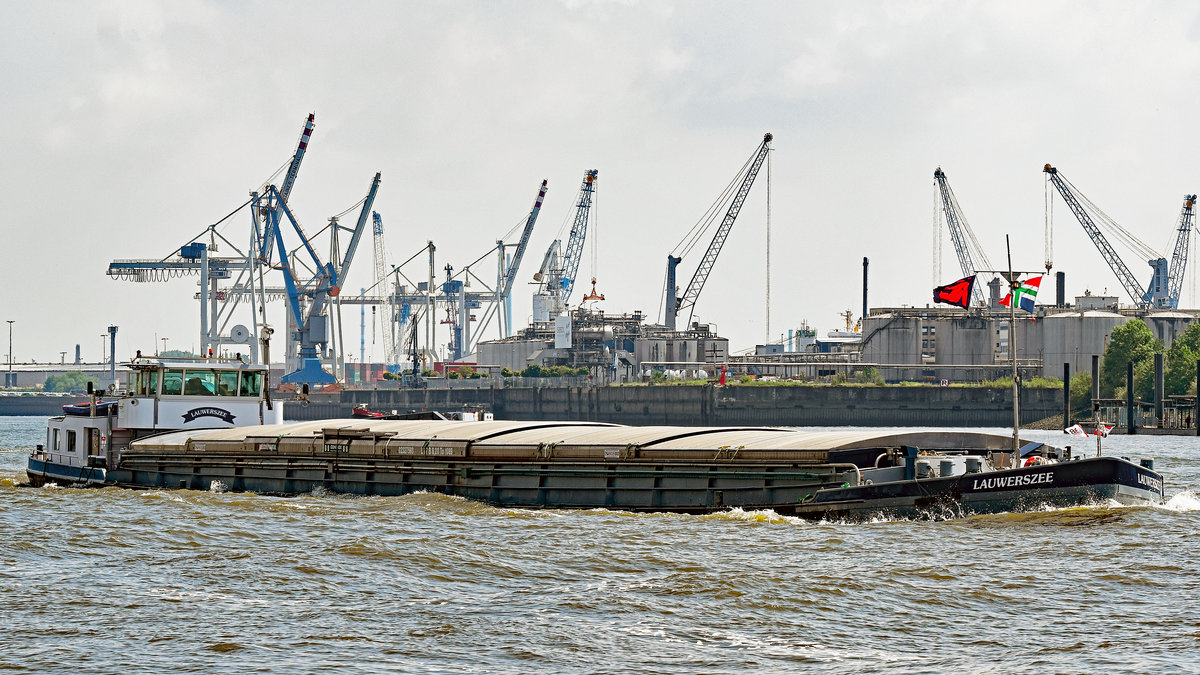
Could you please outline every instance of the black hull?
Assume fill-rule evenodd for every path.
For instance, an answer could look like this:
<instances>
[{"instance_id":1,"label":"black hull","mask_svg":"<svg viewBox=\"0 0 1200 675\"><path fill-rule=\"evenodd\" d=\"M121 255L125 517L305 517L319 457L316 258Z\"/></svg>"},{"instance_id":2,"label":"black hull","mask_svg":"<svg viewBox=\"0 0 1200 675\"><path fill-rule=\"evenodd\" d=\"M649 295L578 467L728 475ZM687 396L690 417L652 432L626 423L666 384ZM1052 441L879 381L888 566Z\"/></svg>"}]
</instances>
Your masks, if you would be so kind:
<instances>
[{"instance_id":1,"label":"black hull","mask_svg":"<svg viewBox=\"0 0 1200 675\"><path fill-rule=\"evenodd\" d=\"M967 515L1034 510L1045 507L1065 507L1101 503L1111 500L1126 505L1158 504L1163 500L1163 478L1157 472L1117 457L1099 457L999 471L829 489L821 491L791 511L794 515L813 519L922 518L958 517Z\"/></svg>"},{"instance_id":2,"label":"black hull","mask_svg":"<svg viewBox=\"0 0 1200 675\"><path fill-rule=\"evenodd\" d=\"M844 487L854 474L843 466L790 464L751 465L573 462L559 461L519 462L323 459L308 457L253 458L179 453L129 458L107 475L110 482L128 487L247 491L264 494L293 495L323 491L361 495L397 496L419 492L443 493L504 507L589 509L596 508L644 512L712 513L732 508L763 509L814 519L862 519L874 517L936 518L1092 504L1112 500L1124 504L1150 504L1162 501L1162 478L1156 472L1118 458L1095 458L1003 471Z\"/></svg>"}]
</instances>

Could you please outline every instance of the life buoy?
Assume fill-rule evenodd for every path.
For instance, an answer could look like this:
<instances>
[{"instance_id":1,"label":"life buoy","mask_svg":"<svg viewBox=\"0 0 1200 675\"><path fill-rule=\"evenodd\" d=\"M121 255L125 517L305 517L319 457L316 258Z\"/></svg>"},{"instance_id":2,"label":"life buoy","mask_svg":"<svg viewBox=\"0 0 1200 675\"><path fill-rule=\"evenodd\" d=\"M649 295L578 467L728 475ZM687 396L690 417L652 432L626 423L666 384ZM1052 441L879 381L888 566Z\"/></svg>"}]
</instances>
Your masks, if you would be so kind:
<instances>
[{"instance_id":1,"label":"life buoy","mask_svg":"<svg viewBox=\"0 0 1200 675\"><path fill-rule=\"evenodd\" d=\"M1022 466L1027 467L1033 466L1040 463L1043 458L1035 454L1034 456L1031 456L1025 460Z\"/></svg>"}]
</instances>

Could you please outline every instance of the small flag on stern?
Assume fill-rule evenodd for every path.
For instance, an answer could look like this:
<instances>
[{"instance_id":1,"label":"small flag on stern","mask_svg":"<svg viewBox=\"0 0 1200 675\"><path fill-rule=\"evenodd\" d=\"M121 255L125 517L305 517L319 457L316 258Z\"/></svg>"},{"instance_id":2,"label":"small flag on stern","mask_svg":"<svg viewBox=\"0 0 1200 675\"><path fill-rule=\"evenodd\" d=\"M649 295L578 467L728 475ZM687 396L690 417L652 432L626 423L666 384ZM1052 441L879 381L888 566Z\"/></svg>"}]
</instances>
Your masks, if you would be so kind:
<instances>
[{"instance_id":1,"label":"small flag on stern","mask_svg":"<svg viewBox=\"0 0 1200 675\"><path fill-rule=\"evenodd\" d=\"M935 287L933 295L934 302L937 302L960 306L965 308L970 306L976 276L972 275L944 286Z\"/></svg>"},{"instance_id":2,"label":"small flag on stern","mask_svg":"<svg viewBox=\"0 0 1200 675\"><path fill-rule=\"evenodd\" d=\"M1003 298L998 303L1003 306L1009 306L1013 296L1015 294L1017 298L1017 307L1032 314L1035 312L1035 299L1040 286L1041 276L1037 276L1025 281L1017 281L1012 284L1012 290Z\"/></svg>"}]
</instances>

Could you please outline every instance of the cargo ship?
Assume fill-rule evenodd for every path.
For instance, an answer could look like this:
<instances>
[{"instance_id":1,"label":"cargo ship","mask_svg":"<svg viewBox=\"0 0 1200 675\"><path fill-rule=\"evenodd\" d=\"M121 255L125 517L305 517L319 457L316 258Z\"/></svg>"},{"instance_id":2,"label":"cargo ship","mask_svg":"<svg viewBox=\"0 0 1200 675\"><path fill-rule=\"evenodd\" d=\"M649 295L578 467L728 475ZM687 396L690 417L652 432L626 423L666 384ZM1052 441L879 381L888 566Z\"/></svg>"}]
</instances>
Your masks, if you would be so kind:
<instances>
[{"instance_id":1,"label":"cargo ship","mask_svg":"<svg viewBox=\"0 0 1200 675\"><path fill-rule=\"evenodd\" d=\"M863 432L813 432L771 427L630 427L603 423L422 420L339 420L165 433L132 441L105 474L105 483L131 487L245 491L289 496L316 491L391 496L422 492L444 493L506 507L709 513L733 508L762 509L809 518L942 517L1093 503L1152 504L1163 500L1163 479L1152 467L1115 457L1072 457L1067 450L1035 442L1023 444L1020 457L1008 452L1010 437L962 431Z\"/></svg>"}]
</instances>

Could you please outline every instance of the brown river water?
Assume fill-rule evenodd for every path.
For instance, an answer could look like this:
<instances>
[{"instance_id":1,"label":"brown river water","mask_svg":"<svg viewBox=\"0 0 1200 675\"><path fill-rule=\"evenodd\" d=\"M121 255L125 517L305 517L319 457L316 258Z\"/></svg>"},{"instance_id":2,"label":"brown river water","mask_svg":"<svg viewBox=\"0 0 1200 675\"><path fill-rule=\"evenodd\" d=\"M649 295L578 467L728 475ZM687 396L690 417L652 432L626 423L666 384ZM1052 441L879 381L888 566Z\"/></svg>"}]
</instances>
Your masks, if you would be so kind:
<instances>
[{"instance_id":1,"label":"brown river water","mask_svg":"<svg viewBox=\"0 0 1200 675\"><path fill-rule=\"evenodd\" d=\"M1152 457L1167 480L1168 503L1159 507L1094 506L940 521L806 522L766 512L734 511L706 516L497 508L432 493L393 498L315 494L286 498L231 493L23 487L25 455L44 437L45 417L0 417L0 670L11 672L502 672L981 672L1197 672L1200 661L1200 438L1114 437L1105 440L1105 454ZM1062 432L1029 431L1022 436L1065 445Z\"/></svg>"}]
</instances>

